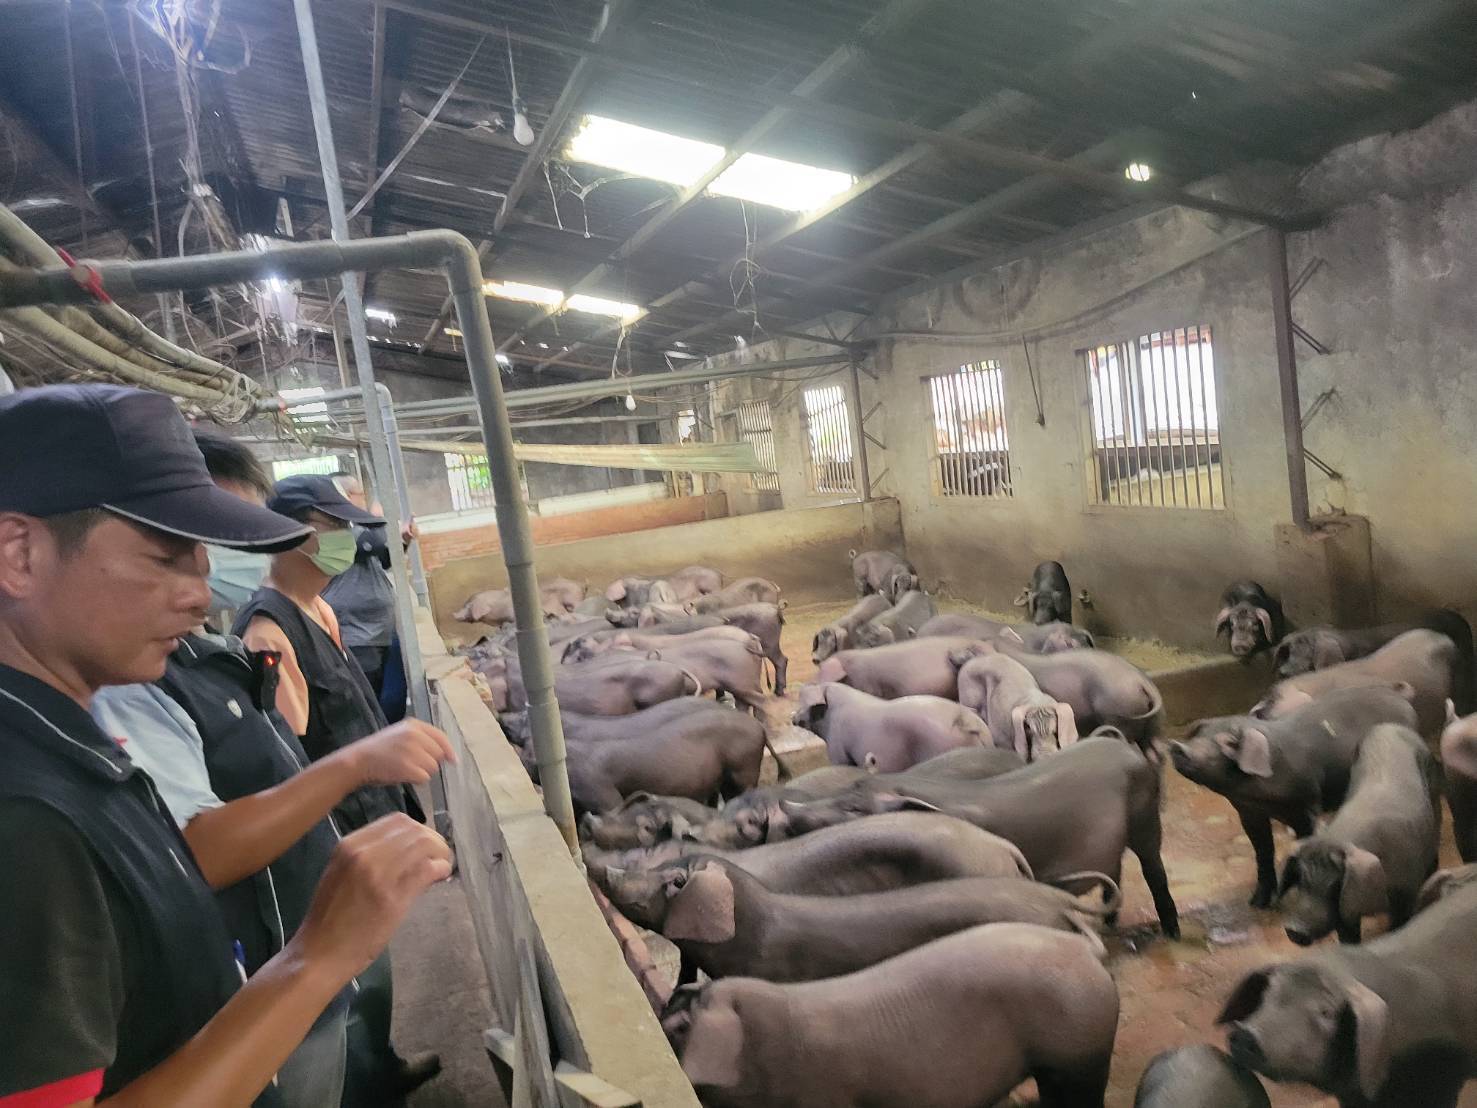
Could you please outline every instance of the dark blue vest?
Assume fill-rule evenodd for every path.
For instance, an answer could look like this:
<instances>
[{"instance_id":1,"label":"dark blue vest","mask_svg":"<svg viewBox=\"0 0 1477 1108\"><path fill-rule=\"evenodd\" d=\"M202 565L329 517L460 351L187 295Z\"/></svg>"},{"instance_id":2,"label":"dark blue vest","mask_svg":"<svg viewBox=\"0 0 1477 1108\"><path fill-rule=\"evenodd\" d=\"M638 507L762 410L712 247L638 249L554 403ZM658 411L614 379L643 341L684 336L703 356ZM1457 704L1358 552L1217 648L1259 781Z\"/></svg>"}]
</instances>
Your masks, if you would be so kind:
<instances>
[{"instance_id":1,"label":"dark blue vest","mask_svg":"<svg viewBox=\"0 0 1477 1108\"><path fill-rule=\"evenodd\" d=\"M105 1098L160 1063L194 1036L239 988L239 974L215 900L152 783L100 729L82 707L48 685L6 666L0 668L0 798L26 799L47 804L79 830L100 865L124 895L142 963L124 978L135 983L126 997L117 1033L117 1057L105 1075L102 1094ZM260 1108L281 1103L270 1086L256 1102Z\"/></svg>"},{"instance_id":2,"label":"dark blue vest","mask_svg":"<svg viewBox=\"0 0 1477 1108\"><path fill-rule=\"evenodd\" d=\"M233 632L240 636L255 616L266 616L278 625L292 647L299 667L309 687L309 716L302 747L314 762L388 725L387 721L358 663L344 651L288 597L274 589L263 588L238 612ZM390 812L406 812L423 821L423 814L411 791L401 786L368 786L354 791L334 809L334 821L345 835Z\"/></svg>"},{"instance_id":3,"label":"dark blue vest","mask_svg":"<svg viewBox=\"0 0 1477 1108\"><path fill-rule=\"evenodd\" d=\"M275 655L248 654L237 642L234 649L217 640L193 634L180 642L158 686L188 713L200 733L212 790L225 803L281 785L308 765L307 755L275 709ZM249 974L280 950L301 923L339 837L325 818L263 871L217 893L228 928L244 947Z\"/></svg>"}]
</instances>

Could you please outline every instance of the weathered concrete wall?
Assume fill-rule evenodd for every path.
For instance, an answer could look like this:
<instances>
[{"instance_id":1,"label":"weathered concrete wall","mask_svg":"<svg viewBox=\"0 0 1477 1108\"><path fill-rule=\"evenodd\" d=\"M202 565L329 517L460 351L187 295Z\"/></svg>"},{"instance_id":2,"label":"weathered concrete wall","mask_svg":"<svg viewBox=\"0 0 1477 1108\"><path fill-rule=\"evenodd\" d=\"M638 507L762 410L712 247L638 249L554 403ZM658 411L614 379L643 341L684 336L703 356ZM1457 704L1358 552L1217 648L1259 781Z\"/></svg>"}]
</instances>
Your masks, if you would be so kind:
<instances>
[{"instance_id":1,"label":"weathered concrete wall","mask_svg":"<svg viewBox=\"0 0 1477 1108\"><path fill-rule=\"evenodd\" d=\"M996 608L1007 606L1037 561L1057 557L1095 605L1079 617L1090 627L1213 648L1211 620L1224 584L1247 575L1279 589L1277 526L1290 520L1264 232L1176 208L885 305L864 333L879 335L878 371L888 483L900 502L907 549L930 584ZM1477 105L1467 105L1414 132L1365 141L1335 152L1303 181L1306 202L1341 204L1328 226L1290 240L1293 274L1316 256L1325 261L1294 303L1294 317L1334 351L1324 358L1299 345L1303 411L1327 390L1335 390L1307 428L1307 445L1343 476L1333 481L1309 467L1313 511L1341 510L1370 517L1376 618L1395 618L1415 607L1449 603L1471 612L1477 593L1477 517L1464 508L1477 497L1477 470L1469 445L1477 417L1477 317L1470 300L1477 281ZM1209 324L1213 333L1227 503L1224 512L1090 506L1084 474L1091 443L1083 348L1186 324ZM937 497L928 470L932 431L924 378L984 357L1003 365L1015 497L1001 501ZM795 356L794 344L776 344L764 356Z\"/></svg>"},{"instance_id":2,"label":"weathered concrete wall","mask_svg":"<svg viewBox=\"0 0 1477 1108\"><path fill-rule=\"evenodd\" d=\"M732 578L756 573L776 581L792 601L845 596L851 589L849 549L898 548L902 542L897 503L891 499L822 508L769 512L751 516L720 519L540 547L535 556L540 577L561 575L588 582L592 589L601 588L618 575L629 572L667 573L693 563L714 566ZM457 625L449 616L475 591L506 585L506 571L499 556L493 555L450 562L430 574L432 608L438 625L450 636L476 638L478 625Z\"/></svg>"}]
</instances>

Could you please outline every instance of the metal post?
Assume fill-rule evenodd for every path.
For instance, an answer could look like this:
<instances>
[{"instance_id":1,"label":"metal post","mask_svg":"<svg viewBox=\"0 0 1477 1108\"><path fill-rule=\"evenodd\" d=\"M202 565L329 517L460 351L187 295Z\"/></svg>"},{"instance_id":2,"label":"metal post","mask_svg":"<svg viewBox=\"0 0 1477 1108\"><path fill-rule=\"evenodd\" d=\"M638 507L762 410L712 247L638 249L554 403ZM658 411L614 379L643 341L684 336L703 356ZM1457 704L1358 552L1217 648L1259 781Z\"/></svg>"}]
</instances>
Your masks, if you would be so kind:
<instances>
[{"instance_id":1,"label":"metal post","mask_svg":"<svg viewBox=\"0 0 1477 1108\"><path fill-rule=\"evenodd\" d=\"M482 272L476 252L465 239L448 264L447 271L482 427L494 495L495 517L515 610L518 650L546 812L560 829L573 856L579 858L579 845L570 792L562 721L554 691L554 663L543 614L534 561L534 546L526 497L520 488L521 468L514 456L514 442L496 354L496 347L482 289Z\"/></svg>"},{"instance_id":2,"label":"metal post","mask_svg":"<svg viewBox=\"0 0 1477 1108\"><path fill-rule=\"evenodd\" d=\"M1292 521L1303 531L1311 530L1309 499L1294 335L1291 316L1291 298L1287 259L1286 232L1274 229L1269 231L1269 261L1272 308L1282 410Z\"/></svg>"},{"instance_id":3,"label":"metal post","mask_svg":"<svg viewBox=\"0 0 1477 1108\"><path fill-rule=\"evenodd\" d=\"M868 502L872 499L869 461L867 455L860 387L860 377L856 361L852 361L850 368L851 394L851 423L850 432L853 442L855 473L862 502Z\"/></svg>"},{"instance_id":4,"label":"metal post","mask_svg":"<svg viewBox=\"0 0 1477 1108\"><path fill-rule=\"evenodd\" d=\"M377 383L392 468L392 473L402 518L407 521L413 521L408 488L408 481L399 436L398 422L393 407L393 399L387 386L382 383ZM407 549L411 579L418 600L424 606L429 606L429 598L423 562L418 542L412 542Z\"/></svg>"},{"instance_id":5,"label":"metal post","mask_svg":"<svg viewBox=\"0 0 1477 1108\"><path fill-rule=\"evenodd\" d=\"M394 468L374 374L362 301L356 274L345 270L340 276L357 373L365 407L373 468L389 533L387 545L391 558L398 636L415 716L429 722L431 715L416 621L415 605L405 552L399 541L402 529L402 507L397 497L382 495L394 478ZM334 242L347 243L351 237L347 220L310 0L293 0L297 26Z\"/></svg>"}]
</instances>

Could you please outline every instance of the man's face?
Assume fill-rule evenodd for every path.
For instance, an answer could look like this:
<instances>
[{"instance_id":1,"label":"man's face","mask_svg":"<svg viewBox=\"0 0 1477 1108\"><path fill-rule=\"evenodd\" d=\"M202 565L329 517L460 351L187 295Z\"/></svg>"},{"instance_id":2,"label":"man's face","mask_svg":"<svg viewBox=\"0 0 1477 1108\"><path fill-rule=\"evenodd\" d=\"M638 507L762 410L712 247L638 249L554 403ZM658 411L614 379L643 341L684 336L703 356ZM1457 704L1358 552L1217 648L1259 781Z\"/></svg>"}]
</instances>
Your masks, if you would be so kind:
<instances>
[{"instance_id":1,"label":"man's face","mask_svg":"<svg viewBox=\"0 0 1477 1108\"><path fill-rule=\"evenodd\" d=\"M50 665L67 666L91 689L106 685L152 682L163 675L167 658L183 636L203 622L211 595L206 583L208 562L203 545L110 516L93 526L79 547L64 556L49 529L38 520L12 516L0 536L6 538L0 586L32 648Z\"/></svg>"}]
</instances>

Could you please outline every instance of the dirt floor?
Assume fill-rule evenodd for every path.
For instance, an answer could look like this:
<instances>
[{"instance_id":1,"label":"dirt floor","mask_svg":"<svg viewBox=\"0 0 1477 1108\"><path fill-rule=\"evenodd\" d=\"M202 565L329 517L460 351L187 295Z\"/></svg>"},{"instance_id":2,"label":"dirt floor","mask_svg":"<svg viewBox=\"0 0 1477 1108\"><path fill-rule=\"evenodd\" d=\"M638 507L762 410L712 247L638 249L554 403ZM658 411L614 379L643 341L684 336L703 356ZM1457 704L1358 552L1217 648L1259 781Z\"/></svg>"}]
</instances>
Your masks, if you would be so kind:
<instances>
[{"instance_id":1,"label":"dirt floor","mask_svg":"<svg viewBox=\"0 0 1477 1108\"><path fill-rule=\"evenodd\" d=\"M1185 780L1166 765L1164 783L1164 860L1182 921L1182 939L1172 943L1159 936L1152 903L1132 855L1126 857L1124 869L1125 904L1118 933L1107 937L1111 968L1120 990L1121 1014L1108 1107L1131 1108L1138 1079L1151 1057L1173 1046L1201 1042L1224 1044L1224 1033L1213 1024L1223 1002L1242 975L1265 964L1296 958L1302 952L1283 935L1276 913L1251 909L1246 903L1255 881L1252 850L1226 800ZM789 679L794 688L815 676L809 648L815 630L848 609L849 602L788 607L782 645L790 661ZM1099 639L1099 645L1120 654L1149 671L1201 662L1205 657L1153 642ZM1333 1108L1335 1101L1306 1088L1268 1085L1275 1108L1314 1105ZM826 764L824 749L811 744L785 757L798 772ZM794 707L794 691L770 712L771 724L784 728ZM1443 865L1459 864L1447 819L1442 854ZM1015 1106L1035 1105L1037 1099L1027 1085L1006 1103ZM944 602L941 609L1003 618L966 605ZM1469 1086L1461 1108L1477 1108L1477 1086ZM1279 862L1292 838L1284 830L1278 837ZM799 736L792 729L784 737L792 742Z\"/></svg>"}]
</instances>

